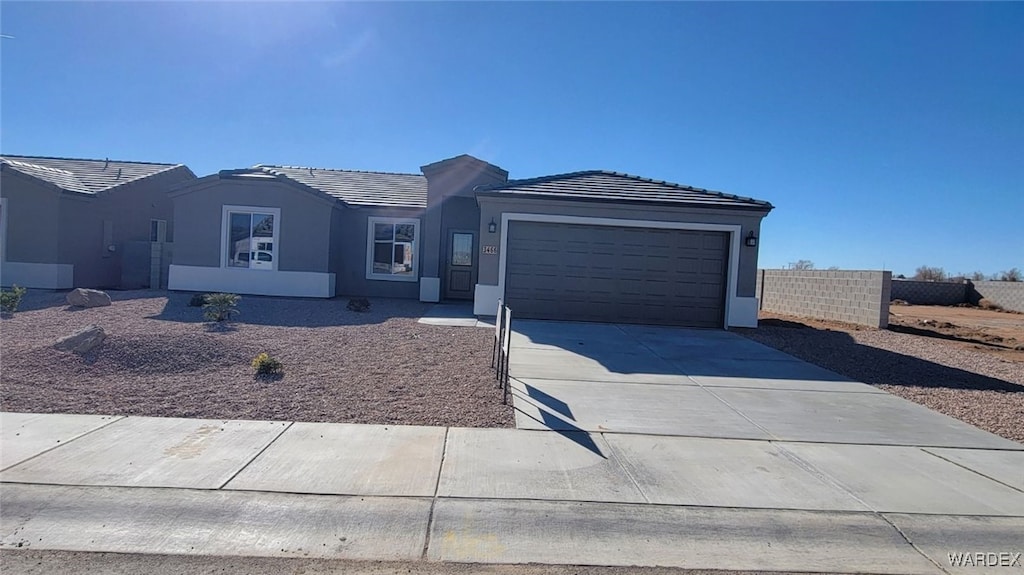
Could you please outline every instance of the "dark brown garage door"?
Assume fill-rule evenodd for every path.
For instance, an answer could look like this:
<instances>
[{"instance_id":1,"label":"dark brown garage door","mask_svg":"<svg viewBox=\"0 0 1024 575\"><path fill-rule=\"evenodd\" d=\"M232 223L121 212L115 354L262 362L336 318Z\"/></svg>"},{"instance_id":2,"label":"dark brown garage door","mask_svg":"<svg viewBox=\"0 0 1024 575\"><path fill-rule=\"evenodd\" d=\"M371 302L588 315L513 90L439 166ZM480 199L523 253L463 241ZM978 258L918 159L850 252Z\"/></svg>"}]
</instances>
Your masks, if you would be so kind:
<instances>
[{"instance_id":1,"label":"dark brown garage door","mask_svg":"<svg viewBox=\"0 0 1024 575\"><path fill-rule=\"evenodd\" d=\"M662 324L701 327L723 327L728 249L728 233L718 232L528 222L512 221L508 233L505 297L515 316L522 318L628 323Z\"/></svg>"}]
</instances>

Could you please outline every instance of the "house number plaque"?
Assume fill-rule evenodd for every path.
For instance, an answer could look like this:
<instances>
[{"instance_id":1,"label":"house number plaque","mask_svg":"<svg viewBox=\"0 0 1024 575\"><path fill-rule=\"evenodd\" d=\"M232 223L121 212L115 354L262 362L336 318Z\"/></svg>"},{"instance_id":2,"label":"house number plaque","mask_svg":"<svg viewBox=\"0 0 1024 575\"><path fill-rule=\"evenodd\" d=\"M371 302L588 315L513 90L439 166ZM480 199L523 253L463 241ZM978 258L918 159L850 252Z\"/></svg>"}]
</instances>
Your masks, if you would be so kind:
<instances>
[{"instance_id":1,"label":"house number plaque","mask_svg":"<svg viewBox=\"0 0 1024 575\"><path fill-rule=\"evenodd\" d=\"M498 253L498 251L497 246L490 245L486 245L484 246L483 247L483 254L490 255L494 255Z\"/></svg>"}]
</instances>

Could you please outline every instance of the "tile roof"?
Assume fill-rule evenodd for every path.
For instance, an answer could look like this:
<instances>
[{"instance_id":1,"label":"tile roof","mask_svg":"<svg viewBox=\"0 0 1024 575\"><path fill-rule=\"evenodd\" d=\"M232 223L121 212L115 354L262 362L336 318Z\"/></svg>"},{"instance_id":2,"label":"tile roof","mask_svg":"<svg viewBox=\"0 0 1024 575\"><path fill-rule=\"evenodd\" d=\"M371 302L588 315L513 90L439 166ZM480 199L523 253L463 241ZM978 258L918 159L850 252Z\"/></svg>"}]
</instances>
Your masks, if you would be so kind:
<instances>
[{"instance_id":1,"label":"tile roof","mask_svg":"<svg viewBox=\"0 0 1024 575\"><path fill-rule=\"evenodd\" d=\"M527 179L513 180L501 185L481 187L476 190L483 195L515 194L590 200L644 202L667 204L685 204L712 207L726 207L769 210L774 208L769 202L688 186L611 171L592 170Z\"/></svg>"},{"instance_id":2,"label":"tile roof","mask_svg":"<svg viewBox=\"0 0 1024 575\"><path fill-rule=\"evenodd\" d=\"M55 185L72 192L94 194L134 181L150 177L159 173L184 166L180 164L169 164L104 160L2 155L0 159L0 163L12 169Z\"/></svg>"},{"instance_id":3,"label":"tile roof","mask_svg":"<svg viewBox=\"0 0 1024 575\"><path fill-rule=\"evenodd\" d=\"M425 208L427 204L427 180L422 174L410 174L282 166L259 164L253 168L268 174L287 178L320 191L351 205L362 205Z\"/></svg>"}]
</instances>

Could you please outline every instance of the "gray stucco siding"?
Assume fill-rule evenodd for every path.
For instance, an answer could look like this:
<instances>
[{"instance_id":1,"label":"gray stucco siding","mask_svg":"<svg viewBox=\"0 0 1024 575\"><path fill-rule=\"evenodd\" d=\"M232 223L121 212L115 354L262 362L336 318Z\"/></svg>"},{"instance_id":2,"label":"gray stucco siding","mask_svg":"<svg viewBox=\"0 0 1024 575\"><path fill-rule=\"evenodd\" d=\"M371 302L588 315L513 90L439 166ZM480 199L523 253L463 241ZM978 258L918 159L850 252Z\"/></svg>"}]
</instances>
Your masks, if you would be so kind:
<instances>
[{"instance_id":1,"label":"gray stucco siding","mask_svg":"<svg viewBox=\"0 0 1024 575\"><path fill-rule=\"evenodd\" d=\"M122 254L128 241L149 241L151 220L160 219L168 222L168 239L171 239L173 209L166 191L174 184L192 178L184 169L163 173L102 192L90 199L89 208L84 211L78 204L82 199L74 194L65 194L61 212L61 236L60 241L61 261L75 264L75 284L80 286L103 287L117 287L121 280ZM110 222L111 235L109 245L105 241L104 233L105 222ZM114 252L107 248L114 245Z\"/></svg>"},{"instance_id":2,"label":"gray stucco siding","mask_svg":"<svg viewBox=\"0 0 1024 575\"><path fill-rule=\"evenodd\" d=\"M174 265L220 267L223 232L223 206L247 206L279 209L277 257L278 271L331 272L330 249L332 212L338 209L338 204L291 185L277 181L251 181L226 179L203 183L173 195L175 228Z\"/></svg>"},{"instance_id":3,"label":"gray stucco siding","mask_svg":"<svg viewBox=\"0 0 1024 575\"><path fill-rule=\"evenodd\" d=\"M479 284L498 285L500 254L487 254L481 253L485 246L493 246L500 249L502 215L506 213L521 213L648 221L741 226L741 238L751 232L760 237L760 222L767 212L754 210L736 210L627 203L583 202L531 198L497 197L489 195L481 195L476 198L480 206L480 257ZM738 255L738 274L735 295L741 297L753 297L756 291L757 247L746 247L741 240ZM489 233L487 227L492 218L497 224L496 233Z\"/></svg>"},{"instance_id":4,"label":"gray stucco siding","mask_svg":"<svg viewBox=\"0 0 1024 575\"><path fill-rule=\"evenodd\" d=\"M424 215L424 256L421 277L440 278L445 272L445 253L447 238L446 229L457 229L475 230L478 226L479 212L476 202L474 188L498 184L507 181L507 173L496 166L471 158L457 157L437 163L421 167L428 183L427 209Z\"/></svg>"},{"instance_id":5,"label":"gray stucco siding","mask_svg":"<svg viewBox=\"0 0 1024 575\"><path fill-rule=\"evenodd\" d=\"M445 197L442 203L432 204L422 213L423 239L423 265L420 270L421 277L439 277L444 274L446 258L447 230L462 230L475 231L479 225L479 206L474 198L458 196Z\"/></svg>"},{"instance_id":6,"label":"gray stucco siding","mask_svg":"<svg viewBox=\"0 0 1024 575\"><path fill-rule=\"evenodd\" d=\"M111 242L115 247L114 251L108 251L104 245L104 233L103 214L100 209L98 198L85 197L75 194L63 193L61 199L58 219L60 227L58 241L59 263L69 263L74 265L74 282L76 286L84 286L98 288L116 287L119 281L119 267L116 243ZM114 221L113 229L117 227Z\"/></svg>"},{"instance_id":7,"label":"gray stucco siding","mask_svg":"<svg viewBox=\"0 0 1024 575\"><path fill-rule=\"evenodd\" d=\"M173 212L166 190L173 184L193 178L186 169L176 169L92 195L62 190L54 185L4 169L1 187L7 205L6 260L12 262L48 264L69 264L74 266L73 284L77 286L106 288L119 286L121 272L121 252L127 241L149 240L151 218L167 220L170 229ZM104 226L109 220L112 233L107 243L104 236Z\"/></svg>"},{"instance_id":8,"label":"gray stucco siding","mask_svg":"<svg viewBox=\"0 0 1024 575\"><path fill-rule=\"evenodd\" d=\"M145 179L114 188L98 196L98 207L103 213L103 218L115 221L114 238L116 243L131 241L150 241L150 220L157 219L167 221L167 242L174 241L173 203L168 194L169 189L181 183L196 179L186 170L182 168L161 173Z\"/></svg>"},{"instance_id":9,"label":"gray stucco siding","mask_svg":"<svg viewBox=\"0 0 1024 575\"><path fill-rule=\"evenodd\" d=\"M59 263L58 240L60 236L60 220L59 216L62 192L58 189L5 169L0 182L0 194L4 199L6 216L5 261L33 263ZM83 203L77 203L80 209Z\"/></svg>"},{"instance_id":10,"label":"gray stucco siding","mask_svg":"<svg viewBox=\"0 0 1024 575\"><path fill-rule=\"evenodd\" d=\"M370 217L387 217L419 220L419 235L415 258L419 259L417 264L419 276L423 276L423 261L426 247L424 239L425 227L424 211L420 209L404 208L364 207L352 208L348 207L342 209L339 217L335 217L331 235L332 270L336 275L336 293L340 296L411 298L419 298L419 281L394 281L379 279L367 279L366 274L369 234L368 222Z\"/></svg>"}]
</instances>

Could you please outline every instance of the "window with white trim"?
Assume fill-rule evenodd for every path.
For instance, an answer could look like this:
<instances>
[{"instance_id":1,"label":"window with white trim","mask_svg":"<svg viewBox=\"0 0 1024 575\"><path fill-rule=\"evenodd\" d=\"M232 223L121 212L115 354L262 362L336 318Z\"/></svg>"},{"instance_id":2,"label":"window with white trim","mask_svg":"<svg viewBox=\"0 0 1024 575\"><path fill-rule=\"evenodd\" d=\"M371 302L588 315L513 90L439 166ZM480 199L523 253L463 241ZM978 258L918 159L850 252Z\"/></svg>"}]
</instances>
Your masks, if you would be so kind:
<instances>
[{"instance_id":1,"label":"window with white trim","mask_svg":"<svg viewBox=\"0 0 1024 575\"><path fill-rule=\"evenodd\" d=\"M265 270L276 270L278 266L278 252L280 220L280 208L240 206L224 206L222 220L222 267Z\"/></svg>"},{"instance_id":2,"label":"window with white trim","mask_svg":"<svg viewBox=\"0 0 1024 575\"><path fill-rule=\"evenodd\" d=\"M381 217L368 217L367 255L366 279L398 281L418 281L418 254L420 221L416 219Z\"/></svg>"}]
</instances>

